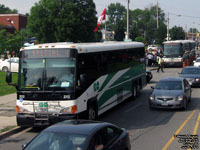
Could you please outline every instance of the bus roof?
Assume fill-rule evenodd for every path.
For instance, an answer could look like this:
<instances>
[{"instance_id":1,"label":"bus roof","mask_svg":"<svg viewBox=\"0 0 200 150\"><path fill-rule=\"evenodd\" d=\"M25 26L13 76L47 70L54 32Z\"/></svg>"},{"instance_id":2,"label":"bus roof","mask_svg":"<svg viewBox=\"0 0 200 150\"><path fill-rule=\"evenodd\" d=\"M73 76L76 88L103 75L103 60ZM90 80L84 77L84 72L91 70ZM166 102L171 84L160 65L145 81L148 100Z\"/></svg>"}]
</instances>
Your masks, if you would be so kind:
<instances>
[{"instance_id":1,"label":"bus roof","mask_svg":"<svg viewBox=\"0 0 200 150\"><path fill-rule=\"evenodd\" d=\"M108 42L104 42L88 43L74 43L70 42L52 43L48 43L35 45L27 47L24 47L20 49L20 51L25 50L42 49L62 48L70 48L77 49L78 51L78 53L86 53L102 51L113 50L125 49L134 48L139 48L144 47L144 44L140 42L124 42L106 41Z\"/></svg>"},{"instance_id":2,"label":"bus roof","mask_svg":"<svg viewBox=\"0 0 200 150\"><path fill-rule=\"evenodd\" d=\"M188 43L195 43L195 41L191 40L175 40L173 41L169 41L163 42L163 44L176 43L185 43L183 44Z\"/></svg>"}]
</instances>

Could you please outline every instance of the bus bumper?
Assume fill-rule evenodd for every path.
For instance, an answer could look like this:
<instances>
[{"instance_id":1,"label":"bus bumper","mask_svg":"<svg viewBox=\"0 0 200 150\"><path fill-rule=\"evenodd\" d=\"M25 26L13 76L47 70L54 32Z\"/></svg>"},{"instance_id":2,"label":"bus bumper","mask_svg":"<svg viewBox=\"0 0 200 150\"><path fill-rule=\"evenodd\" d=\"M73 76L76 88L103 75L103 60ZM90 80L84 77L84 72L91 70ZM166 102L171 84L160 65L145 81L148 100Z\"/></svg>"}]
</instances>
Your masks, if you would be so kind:
<instances>
[{"instance_id":1,"label":"bus bumper","mask_svg":"<svg viewBox=\"0 0 200 150\"><path fill-rule=\"evenodd\" d=\"M163 63L164 67L173 67L171 66L176 67L182 67L183 63L182 65L182 62L165 62Z\"/></svg>"},{"instance_id":2,"label":"bus bumper","mask_svg":"<svg viewBox=\"0 0 200 150\"><path fill-rule=\"evenodd\" d=\"M55 123L60 122L65 120L76 119L78 115L76 114L60 115L49 115L48 118L49 118L47 122L48 122L48 124L44 123L38 124L34 123L36 122L33 113L32 115L28 114L30 115L24 114L17 114L16 118L17 120L17 125L23 127L27 127L42 126L48 126Z\"/></svg>"}]
</instances>

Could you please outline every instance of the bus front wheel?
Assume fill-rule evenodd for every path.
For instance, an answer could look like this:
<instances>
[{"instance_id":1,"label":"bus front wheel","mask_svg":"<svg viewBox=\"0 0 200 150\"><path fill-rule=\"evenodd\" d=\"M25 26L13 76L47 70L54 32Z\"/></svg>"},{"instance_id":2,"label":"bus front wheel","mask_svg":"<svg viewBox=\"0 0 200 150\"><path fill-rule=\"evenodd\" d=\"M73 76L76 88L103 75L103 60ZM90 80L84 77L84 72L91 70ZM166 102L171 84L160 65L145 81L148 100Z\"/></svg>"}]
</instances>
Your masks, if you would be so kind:
<instances>
[{"instance_id":1,"label":"bus front wheel","mask_svg":"<svg viewBox=\"0 0 200 150\"><path fill-rule=\"evenodd\" d=\"M88 120L95 120L97 117L97 112L94 106L92 105L90 106L89 106L87 111L88 113Z\"/></svg>"}]
</instances>

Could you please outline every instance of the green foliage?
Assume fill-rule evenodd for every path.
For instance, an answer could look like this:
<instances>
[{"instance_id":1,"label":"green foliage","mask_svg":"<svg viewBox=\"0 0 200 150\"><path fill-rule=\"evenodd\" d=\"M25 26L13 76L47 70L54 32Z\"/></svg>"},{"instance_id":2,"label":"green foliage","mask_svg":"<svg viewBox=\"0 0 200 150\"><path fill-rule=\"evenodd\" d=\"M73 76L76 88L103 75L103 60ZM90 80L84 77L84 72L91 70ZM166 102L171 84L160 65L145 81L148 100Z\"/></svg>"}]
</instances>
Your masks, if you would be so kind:
<instances>
[{"instance_id":1,"label":"green foliage","mask_svg":"<svg viewBox=\"0 0 200 150\"><path fill-rule=\"evenodd\" d=\"M26 31L24 30L18 31L17 30L15 34L11 34L5 30L0 30L0 54L5 54L7 50L8 51L10 52L10 53L14 51L16 55L17 56L18 56L19 50L23 45L24 43L24 41L26 41L28 36Z\"/></svg>"},{"instance_id":2,"label":"green foliage","mask_svg":"<svg viewBox=\"0 0 200 150\"><path fill-rule=\"evenodd\" d=\"M15 93L16 92L16 88L13 86L8 85L5 80L6 78L6 72L0 72L0 87L4 87L2 88L0 88L0 96L7 95L8 94ZM11 82L16 84L17 83L17 79L18 75L17 73L14 73L13 72L12 77L13 82Z\"/></svg>"},{"instance_id":3,"label":"green foliage","mask_svg":"<svg viewBox=\"0 0 200 150\"><path fill-rule=\"evenodd\" d=\"M113 23L111 24L116 24L120 21L121 21L125 18L126 8L122 5L119 3L113 4L115 3L111 3L108 7L107 16L108 14L108 22Z\"/></svg>"},{"instance_id":4,"label":"green foliage","mask_svg":"<svg viewBox=\"0 0 200 150\"><path fill-rule=\"evenodd\" d=\"M170 34L171 40L178 40L185 39L185 33L183 28L181 27L174 26L171 30L170 28Z\"/></svg>"},{"instance_id":5,"label":"green foliage","mask_svg":"<svg viewBox=\"0 0 200 150\"><path fill-rule=\"evenodd\" d=\"M32 36L36 37L41 43L46 42L60 42L65 41L80 42L84 42L95 41L97 36L93 31L97 24L96 12L95 7L93 0L40 0L31 10L30 17L29 15L28 29Z\"/></svg>"},{"instance_id":6,"label":"green foliage","mask_svg":"<svg viewBox=\"0 0 200 150\"><path fill-rule=\"evenodd\" d=\"M11 9L2 4L0 4L0 14L15 14L19 12L15 9L11 10Z\"/></svg>"},{"instance_id":7,"label":"green foliage","mask_svg":"<svg viewBox=\"0 0 200 150\"><path fill-rule=\"evenodd\" d=\"M144 44L145 40L144 37L138 36L140 37L136 37L135 40L135 41L139 42L143 42Z\"/></svg>"},{"instance_id":8,"label":"green foliage","mask_svg":"<svg viewBox=\"0 0 200 150\"><path fill-rule=\"evenodd\" d=\"M116 25L114 29L115 34L114 39L114 40L119 41L123 41L125 36L124 31L124 22L121 20L119 20Z\"/></svg>"},{"instance_id":9,"label":"green foliage","mask_svg":"<svg viewBox=\"0 0 200 150\"><path fill-rule=\"evenodd\" d=\"M125 24L124 20L126 12L126 8L122 5L119 3L113 4L115 3L111 3L108 7L107 13L108 17L108 20L106 24L108 25L107 30L112 31L116 32L115 33L114 40L119 41L123 41L124 39L125 33L124 35L125 29Z\"/></svg>"}]
</instances>

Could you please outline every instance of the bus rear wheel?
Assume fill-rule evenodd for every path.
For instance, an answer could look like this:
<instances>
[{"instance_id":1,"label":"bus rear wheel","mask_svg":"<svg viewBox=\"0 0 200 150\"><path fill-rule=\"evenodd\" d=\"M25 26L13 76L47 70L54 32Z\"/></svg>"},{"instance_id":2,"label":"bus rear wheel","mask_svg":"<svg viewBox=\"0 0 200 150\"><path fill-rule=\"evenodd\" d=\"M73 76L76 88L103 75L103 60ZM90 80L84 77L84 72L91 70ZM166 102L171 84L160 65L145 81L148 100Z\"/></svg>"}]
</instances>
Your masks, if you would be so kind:
<instances>
[{"instance_id":1,"label":"bus rear wheel","mask_svg":"<svg viewBox=\"0 0 200 150\"><path fill-rule=\"evenodd\" d=\"M137 96L137 88L134 83L132 86L132 99L134 100Z\"/></svg>"}]
</instances>

